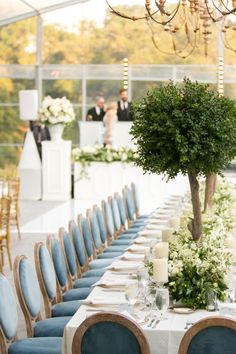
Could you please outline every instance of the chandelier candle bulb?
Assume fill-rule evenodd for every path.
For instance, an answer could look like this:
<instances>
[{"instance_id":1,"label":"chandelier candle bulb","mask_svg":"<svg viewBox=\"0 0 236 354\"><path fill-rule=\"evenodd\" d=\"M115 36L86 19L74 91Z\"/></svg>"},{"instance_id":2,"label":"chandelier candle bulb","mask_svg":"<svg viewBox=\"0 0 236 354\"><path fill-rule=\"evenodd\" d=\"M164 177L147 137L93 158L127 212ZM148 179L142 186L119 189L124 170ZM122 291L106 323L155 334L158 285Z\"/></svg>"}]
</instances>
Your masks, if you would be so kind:
<instances>
[{"instance_id":1,"label":"chandelier candle bulb","mask_svg":"<svg viewBox=\"0 0 236 354\"><path fill-rule=\"evenodd\" d=\"M173 228L165 228L167 229L163 229L162 232L162 240L163 242L167 242L172 238L173 232L174 231Z\"/></svg>"},{"instance_id":2,"label":"chandelier candle bulb","mask_svg":"<svg viewBox=\"0 0 236 354\"><path fill-rule=\"evenodd\" d=\"M169 252L169 243L167 242L159 242L155 247L154 251L156 259L157 258L168 258Z\"/></svg>"},{"instance_id":3,"label":"chandelier candle bulb","mask_svg":"<svg viewBox=\"0 0 236 354\"><path fill-rule=\"evenodd\" d=\"M178 229L180 226L180 218L178 217L172 217L171 219L170 217L169 223L170 227L175 228L173 229Z\"/></svg>"},{"instance_id":4,"label":"chandelier candle bulb","mask_svg":"<svg viewBox=\"0 0 236 354\"><path fill-rule=\"evenodd\" d=\"M164 283L168 282L168 260L167 258L163 258L161 259L154 259L153 262L153 279L158 283Z\"/></svg>"}]
</instances>

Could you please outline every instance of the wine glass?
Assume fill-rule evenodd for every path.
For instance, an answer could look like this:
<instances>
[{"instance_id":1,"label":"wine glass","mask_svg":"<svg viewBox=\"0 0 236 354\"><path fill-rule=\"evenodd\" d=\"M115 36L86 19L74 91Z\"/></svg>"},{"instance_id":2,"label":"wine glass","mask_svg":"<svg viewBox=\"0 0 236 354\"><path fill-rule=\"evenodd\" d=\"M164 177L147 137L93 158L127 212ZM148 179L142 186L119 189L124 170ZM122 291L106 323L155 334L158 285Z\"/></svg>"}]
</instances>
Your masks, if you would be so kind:
<instances>
[{"instance_id":1,"label":"wine glass","mask_svg":"<svg viewBox=\"0 0 236 354\"><path fill-rule=\"evenodd\" d=\"M164 316L168 309L169 305L169 293L168 289L164 288L157 288L155 298L155 304L160 313L160 320L164 320L165 319Z\"/></svg>"},{"instance_id":2,"label":"wine glass","mask_svg":"<svg viewBox=\"0 0 236 354\"><path fill-rule=\"evenodd\" d=\"M132 282L134 283L127 284L125 287L125 297L128 303L129 309L130 312L132 308L134 304L135 304L139 289L138 286L138 282Z\"/></svg>"}]
</instances>

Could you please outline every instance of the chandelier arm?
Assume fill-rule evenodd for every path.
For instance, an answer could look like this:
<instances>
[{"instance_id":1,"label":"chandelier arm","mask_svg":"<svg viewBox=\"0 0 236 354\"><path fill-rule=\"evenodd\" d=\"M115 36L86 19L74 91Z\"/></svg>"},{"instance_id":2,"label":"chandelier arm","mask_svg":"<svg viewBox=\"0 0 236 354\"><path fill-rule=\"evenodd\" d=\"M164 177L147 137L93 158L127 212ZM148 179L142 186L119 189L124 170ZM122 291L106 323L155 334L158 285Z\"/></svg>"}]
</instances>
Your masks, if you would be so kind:
<instances>
[{"instance_id":1,"label":"chandelier arm","mask_svg":"<svg viewBox=\"0 0 236 354\"><path fill-rule=\"evenodd\" d=\"M168 20L164 21L160 21L156 20L153 16L155 15L153 13L152 15L150 11L147 7L148 14L148 17L154 21L156 23L160 25L166 25L171 22L176 15L179 9L180 5L180 0L179 0L177 5L175 9L172 13L171 17Z\"/></svg>"},{"instance_id":2,"label":"chandelier arm","mask_svg":"<svg viewBox=\"0 0 236 354\"><path fill-rule=\"evenodd\" d=\"M146 15L144 16L138 17L134 16L130 16L120 12L121 11L116 10L110 5L109 0L106 0L106 2L111 11L112 14L116 15L125 19L128 19L133 21L142 20L146 19Z\"/></svg>"},{"instance_id":3,"label":"chandelier arm","mask_svg":"<svg viewBox=\"0 0 236 354\"><path fill-rule=\"evenodd\" d=\"M184 59L185 59L191 55L196 48L196 40L195 39L195 43L193 46L191 43L188 37L187 43L183 49L177 51L176 45L174 39L172 35L172 44L175 52L175 56L176 55L181 58ZM181 55L181 51L182 53L189 45L191 49L190 49L189 53L185 54L186 55Z\"/></svg>"},{"instance_id":4,"label":"chandelier arm","mask_svg":"<svg viewBox=\"0 0 236 354\"><path fill-rule=\"evenodd\" d=\"M230 44L228 39L227 38L227 32L225 32L224 37L222 34L223 41L226 49L228 49L236 53L236 48L235 48Z\"/></svg>"},{"instance_id":5,"label":"chandelier arm","mask_svg":"<svg viewBox=\"0 0 236 354\"><path fill-rule=\"evenodd\" d=\"M221 16L217 18L213 17L209 7L208 5L208 1L206 0L204 0L204 2L206 6L207 11L209 15L213 21L213 22L217 22L221 21L224 16L227 16L231 14L235 15L236 13L236 8L234 8L231 10L229 10L227 6L222 2L221 3L225 8L228 11L225 11L221 9L216 5L214 0L212 0L212 3L214 7L221 15Z\"/></svg>"}]
</instances>

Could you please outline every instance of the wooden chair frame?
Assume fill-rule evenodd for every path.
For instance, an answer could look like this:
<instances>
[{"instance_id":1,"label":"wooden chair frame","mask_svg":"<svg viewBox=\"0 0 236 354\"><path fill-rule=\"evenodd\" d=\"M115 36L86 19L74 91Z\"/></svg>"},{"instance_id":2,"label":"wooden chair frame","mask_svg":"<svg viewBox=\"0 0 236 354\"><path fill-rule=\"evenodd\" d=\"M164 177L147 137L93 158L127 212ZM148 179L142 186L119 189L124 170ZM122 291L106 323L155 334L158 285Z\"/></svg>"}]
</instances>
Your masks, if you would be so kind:
<instances>
[{"instance_id":1,"label":"wooden chair frame","mask_svg":"<svg viewBox=\"0 0 236 354\"><path fill-rule=\"evenodd\" d=\"M12 198L11 211L10 218L11 224L15 224L17 228L19 241L20 239L21 241L21 236L19 218L19 213L20 215L19 208L19 196L20 186L20 182L19 178L15 179L9 179L8 182L8 196Z\"/></svg>"},{"instance_id":2,"label":"wooden chair frame","mask_svg":"<svg viewBox=\"0 0 236 354\"><path fill-rule=\"evenodd\" d=\"M26 325L27 335L29 337L33 337L34 335L33 323L42 320L42 317L40 311L37 316L32 316L29 311L25 301L21 286L20 279L19 271L20 263L23 259L27 259L27 257L23 256L17 256L15 259L13 269L14 280L16 291L20 306L22 310L24 317Z\"/></svg>"},{"instance_id":3,"label":"wooden chair frame","mask_svg":"<svg viewBox=\"0 0 236 354\"><path fill-rule=\"evenodd\" d=\"M0 200L1 201L0 218L0 248L1 258L2 268L4 264L4 254L3 249L6 248L10 267L11 271L12 269L12 262L10 246L10 219L10 215L11 203L12 201L10 197L2 197Z\"/></svg>"},{"instance_id":4,"label":"wooden chair frame","mask_svg":"<svg viewBox=\"0 0 236 354\"><path fill-rule=\"evenodd\" d=\"M116 230L115 223L114 224L116 235L116 237L119 238L125 230L124 225L123 227L122 223L119 230ZM112 199L115 199L115 197L109 196L108 198L108 202L111 208L112 211L112 209L112 205L111 207ZM113 222L114 222L114 218L113 211L112 213L113 218Z\"/></svg>"},{"instance_id":5,"label":"wooden chair frame","mask_svg":"<svg viewBox=\"0 0 236 354\"><path fill-rule=\"evenodd\" d=\"M81 348L83 337L86 331L92 326L98 323L103 322L113 322L119 324L124 327L128 329L136 338L140 346L141 354L150 354L149 345L145 336L142 330L134 321L127 317L123 315L112 312L108 313L98 313L93 315L86 319L82 323L78 328L75 333L72 343L72 354L82 354Z\"/></svg>"},{"instance_id":6,"label":"wooden chair frame","mask_svg":"<svg viewBox=\"0 0 236 354\"><path fill-rule=\"evenodd\" d=\"M63 300L63 293L69 290L70 290L68 272L67 273L67 280L65 286L61 286L57 276L56 269L55 271L57 287L57 302L62 302ZM53 239L53 235L51 234L50 233L47 237L46 241L46 245L52 259L51 239L52 237ZM60 247L61 247L59 240L58 240ZM66 265L66 261L65 259L65 263ZM53 263L53 258L52 261ZM54 267L55 269L55 266Z\"/></svg>"},{"instance_id":7,"label":"wooden chair frame","mask_svg":"<svg viewBox=\"0 0 236 354\"><path fill-rule=\"evenodd\" d=\"M131 192L133 197L135 209L135 212L136 218L137 220L140 215L140 210L138 208L137 201L136 203L137 199L137 187L135 183L133 182L131 182Z\"/></svg>"},{"instance_id":8,"label":"wooden chair frame","mask_svg":"<svg viewBox=\"0 0 236 354\"><path fill-rule=\"evenodd\" d=\"M84 246L85 255L86 259L85 264L82 268L81 266L78 259L76 252L77 251L75 251L77 267L77 272L81 272L82 274L88 270L89 270L89 263L86 250L85 248L84 241L82 236L82 232L79 221L79 217L78 215L77 225L79 229L82 241ZM68 222L70 223L69 224L68 228L70 236L72 240L72 242L75 249L74 241L72 235L72 230L73 226L71 225L75 222L72 220Z\"/></svg>"},{"instance_id":9,"label":"wooden chair frame","mask_svg":"<svg viewBox=\"0 0 236 354\"><path fill-rule=\"evenodd\" d=\"M128 228L129 221L128 223L127 209L124 201L123 193L122 191L122 195L121 195L117 192L114 193L114 197L117 201L118 197L121 197L122 201L125 211L126 217L126 221L125 225L122 225L123 229L123 231L128 230L129 226Z\"/></svg>"},{"instance_id":10,"label":"wooden chair frame","mask_svg":"<svg viewBox=\"0 0 236 354\"><path fill-rule=\"evenodd\" d=\"M109 235L108 231L108 227L106 215L105 210L105 202L103 199L101 202L101 206L103 217L105 224L107 236L107 244L108 246L112 245L112 241L117 239L118 237L117 232L115 228L115 225L114 228L114 234L111 236L113 236L112 240L111 237ZM113 214L112 217L113 219Z\"/></svg>"},{"instance_id":11,"label":"wooden chair frame","mask_svg":"<svg viewBox=\"0 0 236 354\"><path fill-rule=\"evenodd\" d=\"M43 276L40 265L39 253L42 246L44 246L43 242L39 242L35 244L34 249L34 256L36 273L37 275L40 288L43 298L45 312L46 318L48 318L52 317L52 305L56 304L58 301L57 302L57 297L54 297L52 300L48 295L47 290L44 281ZM56 278L56 273L55 276Z\"/></svg>"},{"instance_id":12,"label":"wooden chair frame","mask_svg":"<svg viewBox=\"0 0 236 354\"><path fill-rule=\"evenodd\" d=\"M81 214L79 214L78 217L78 224L81 234L82 235L85 248L87 258L88 262L88 266L89 264L89 262L96 259L97 256L96 251L94 244L92 234L91 236L91 231L89 223L87 217L86 220L89 230L90 234L90 238L93 245L93 258L92 258L88 256L85 244L83 233L81 225L81 219L85 217Z\"/></svg>"},{"instance_id":13,"label":"wooden chair frame","mask_svg":"<svg viewBox=\"0 0 236 354\"><path fill-rule=\"evenodd\" d=\"M73 288L73 284L76 279L81 278L81 272L80 268L77 267L78 265L77 260L76 262L76 276L72 274L71 275L70 268L68 262L68 260L65 249L63 240L63 236L66 231L65 230L63 227L60 227L58 235L60 244L65 260L67 270L68 284L69 288L71 289ZM73 241L71 240L73 247L73 251L75 255L75 259L77 258L75 252L74 248Z\"/></svg>"},{"instance_id":14,"label":"wooden chair frame","mask_svg":"<svg viewBox=\"0 0 236 354\"><path fill-rule=\"evenodd\" d=\"M192 326L185 334L182 339L179 347L178 354L186 354L188 353L188 349L190 345L192 340L198 333L207 328L212 327L224 327L229 328L235 331L236 333L236 321L226 317L222 317L216 316L214 317L210 317L199 321Z\"/></svg>"},{"instance_id":15,"label":"wooden chair frame","mask_svg":"<svg viewBox=\"0 0 236 354\"><path fill-rule=\"evenodd\" d=\"M87 209L86 212L86 217L88 225L90 232L91 237L94 249L95 256L94 260L97 256L98 255L102 253L104 248L103 247L102 241L101 240L101 244L99 248L97 249L93 238L91 226L90 221L91 209ZM100 230L99 231L100 233Z\"/></svg>"}]
</instances>

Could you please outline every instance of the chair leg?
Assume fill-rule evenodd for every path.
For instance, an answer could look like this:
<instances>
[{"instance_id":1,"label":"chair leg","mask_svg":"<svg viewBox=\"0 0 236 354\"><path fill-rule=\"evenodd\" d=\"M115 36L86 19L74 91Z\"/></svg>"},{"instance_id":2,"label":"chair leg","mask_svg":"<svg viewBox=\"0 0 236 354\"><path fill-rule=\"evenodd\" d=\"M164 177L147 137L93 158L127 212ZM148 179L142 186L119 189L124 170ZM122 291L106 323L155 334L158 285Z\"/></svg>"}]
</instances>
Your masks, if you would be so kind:
<instances>
[{"instance_id":1,"label":"chair leg","mask_svg":"<svg viewBox=\"0 0 236 354\"><path fill-rule=\"evenodd\" d=\"M10 244L7 243L6 249L7 247L8 261L9 259L10 270L12 270L12 261L10 249Z\"/></svg>"},{"instance_id":2,"label":"chair leg","mask_svg":"<svg viewBox=\"0 0 236 354\"><path fill-rule=\"evenodd\" d=\"M21 236L19 222L18 214L16 214L16 224L18 232L18 239L21 240Z\"/></svg>"}]
</instances>

